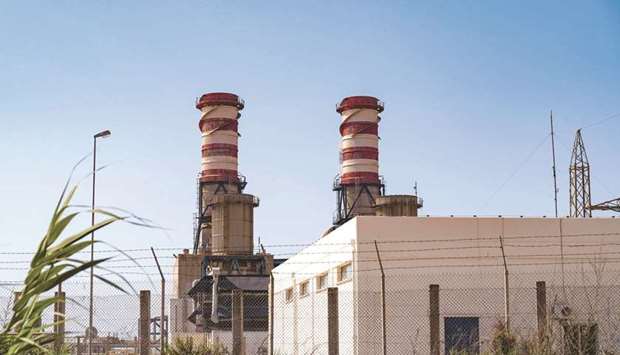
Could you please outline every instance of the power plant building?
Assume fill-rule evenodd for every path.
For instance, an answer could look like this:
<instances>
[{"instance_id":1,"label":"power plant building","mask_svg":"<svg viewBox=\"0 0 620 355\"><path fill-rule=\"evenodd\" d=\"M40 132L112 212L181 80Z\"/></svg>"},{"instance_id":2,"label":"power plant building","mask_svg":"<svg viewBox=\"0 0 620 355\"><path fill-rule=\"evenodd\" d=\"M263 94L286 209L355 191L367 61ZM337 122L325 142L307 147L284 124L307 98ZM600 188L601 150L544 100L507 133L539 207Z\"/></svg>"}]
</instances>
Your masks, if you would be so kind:
<instances>
[{"instance_id":1,"label":"power plant building","mask_svg":"<svg viewBox=\"0 0 620 355\"><path fill-rule=\"evenodd\" d=\"M379 128L385 107L382 101L373 96L353 96L342 99L336 110L340 118L340 170L332 186L337 203L332 226L316 241L287 260L278 260L253 241L253 210L260 205L257 197L244 192L247 179L238 172L238 127L245 103L235 94L210 92L197 99L196 107L200 112L199 126L202 138L202 163L198 183L198 208L193 248L177 255L174 272L174 297L170 304L171 337L204 337L233 349L233 324L234 294L243 293L242 309L243 353L304 354L449 354L455 350L478 353L490 350L499 323L523 337L537 338L547 329L557 334L579 334L578 348L562 345L567 352L588 353L583 346L603 350L620 348L615 329L620 322L620 296L616 275L620 272L620 243L620 218L478 217L420 217L423 200L416 194L387 195L380 169ZM596 293L583 292L594 288Z\"/></svg>"},{"instance_id":2,"label":"power plant building","mask_svg":"<svg viewBox=\"0 0 620 355\"><path fill-rule=\"evenodd\" d=\"M274 269L273 319L271 325L273 333L272 350L274 354L418 354L483 353L491 350L498 326L509 327L513 333L527 339L536 339L549 329L566 353L592 353L620 347L616 334L620 322L618 288L620 220L613 218L588 218L418 217L418 209L422 207L422 199L413 195L387 195L379 173L378 124L385 106L375 97L358 96L343 99L336 110L341 116L341 169L334 185L338 203L333 228L319 239ZM567 335L578 334L579 344L567 342Z\"/></svg>"},{"instance_id":3,"label":"power plant building","mask_svg":"<svg viewBox=\"0 0 620 355\"><path fill-rule=\"evenodd\" d=\"M561 341L566 325L596 328L597 336L593 339L598 349L617 349L620 300L618 291L620 218L522 218L357 216L274 269L274 295L273 348L275 354L329 354L329 288L337 288L338 343L330 345L337 347L340 354L382 354L381 268L375 247L376 241L385 275L386 334L387 354L449 354L452 345L475 354L490 350L496 326L504 320L504 266L499 236L503 238L510 284L510 326L514 333L529 339L536 339L540 321L537 314L537 283L546 283L546 295L543 306L547 313L543 326L551 328ZM431 285L437 285L436 352L432 351L430 315L432 311Z\"/></svg>"}]
</instances>

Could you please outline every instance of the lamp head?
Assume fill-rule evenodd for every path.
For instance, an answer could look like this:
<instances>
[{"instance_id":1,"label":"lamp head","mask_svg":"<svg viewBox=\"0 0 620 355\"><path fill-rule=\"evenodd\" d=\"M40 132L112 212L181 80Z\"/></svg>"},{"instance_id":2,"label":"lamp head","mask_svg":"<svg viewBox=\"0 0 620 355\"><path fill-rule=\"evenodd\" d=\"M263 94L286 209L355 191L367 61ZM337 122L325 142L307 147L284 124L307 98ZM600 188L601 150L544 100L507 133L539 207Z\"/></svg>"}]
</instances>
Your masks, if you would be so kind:
<instances>
[{"instance_id":1,"label":"lamp head","mask_svg":"<svg viewBox=\"0 0 620 355\"><path fill-rule=\"evenodd\" d=\"M104 130L94 135L94 136L95 139L100 138L106 138L110 136L111 136L111 131L108 130Z\"/></svg>"}]
</instances>

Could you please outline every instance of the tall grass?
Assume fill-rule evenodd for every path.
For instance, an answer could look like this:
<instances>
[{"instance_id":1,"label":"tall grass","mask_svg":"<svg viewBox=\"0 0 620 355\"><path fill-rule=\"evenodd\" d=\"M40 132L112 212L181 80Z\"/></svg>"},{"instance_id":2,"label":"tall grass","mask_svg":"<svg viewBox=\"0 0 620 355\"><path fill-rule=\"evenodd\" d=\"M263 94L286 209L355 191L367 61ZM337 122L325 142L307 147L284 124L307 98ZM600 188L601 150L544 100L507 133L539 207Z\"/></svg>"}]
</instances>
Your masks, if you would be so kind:
<instances>
[{"instance_id":1,"label":"tall grass","mask_svg":"<svg viewBox=\"0 0 620 355\"><path fill-rule=\"evenodd\" d=\"M47 231L39 244L31 262L20 297L16 299L12 308L12 316L0 334L0 354L15 355L42 353L50 353L49 347L54 340L54 335L48 331L53 328L55 324L42 324L42 313L59 301L58 297L44 296L46 292L55 289L58 285L82 272L99 265L110 258L106 258L84 261L77 259L77 254L90 248L94 242L89 239L90 234L124 218L102 210L94 210L97 214L105 216L104 220L78 232L65 237L64 233L78 215L82 213L90 213L90 210L73 212L71 202L76 192L78 186L68 189L68 182L64 188L52 215ZM122 288L115 283L103 277L95 275L96 278L113 287L125 292Z\"/></svg>"}]
</instances>

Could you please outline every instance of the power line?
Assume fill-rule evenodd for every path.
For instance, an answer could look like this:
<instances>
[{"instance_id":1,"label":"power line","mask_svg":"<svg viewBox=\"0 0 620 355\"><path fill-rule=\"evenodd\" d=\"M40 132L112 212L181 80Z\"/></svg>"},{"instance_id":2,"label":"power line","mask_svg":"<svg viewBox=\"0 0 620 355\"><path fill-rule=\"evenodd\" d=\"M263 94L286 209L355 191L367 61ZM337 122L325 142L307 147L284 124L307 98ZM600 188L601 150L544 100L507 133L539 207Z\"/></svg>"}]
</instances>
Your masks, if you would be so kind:
<instances>
[{"instance_id":1,"label":"power line","mask_svg":"<svg viewBox=\"0 0 620 355\"><path fill-rule=\"evenodd\" d=\"M548 133L534 148L526 157L508 177L489 197L485 202L479 209L485 208L494 197L514 178L517 174L531 159L535 154L545 143L550 136Z\"/></svg>"},{"instance_id":2,"label":"power line","mask_svg":"<svg viewBox=\"0 0 620 355\"><path fill-rule=\"evenodd\" d=\"M616 118L620 118L620 113L617 113L595 122L586 126L585 126L580 129L585 129L593 127L604 123L608 121Z\"/></svg>"}]
</instances>

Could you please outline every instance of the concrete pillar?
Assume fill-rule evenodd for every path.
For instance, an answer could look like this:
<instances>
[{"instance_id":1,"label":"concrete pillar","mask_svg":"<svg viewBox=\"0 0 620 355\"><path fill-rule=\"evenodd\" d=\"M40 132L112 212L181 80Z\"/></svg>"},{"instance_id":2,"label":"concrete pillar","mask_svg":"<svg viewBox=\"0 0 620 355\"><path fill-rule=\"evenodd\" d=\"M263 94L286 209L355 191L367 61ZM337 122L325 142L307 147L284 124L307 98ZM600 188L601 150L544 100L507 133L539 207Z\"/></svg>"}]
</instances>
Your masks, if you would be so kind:
<instances>
[{"instance_id":1,"label":"concrete pillar","mask_svg":"<svg viewBox=\"0 0 620 355\"><path fill-rule=\"evenodd\" d=\"M60 352L65 340L65 309L66 311L65 303L66 297L65 292L55 292L55 297L58 297L59 299L54 305L54 326L55 342L54 346L56 351Z\"/></svg>"},{"instance_id":2,"label":"concrete pillar","mask_svg":"<svg viewBox=\"0 0 620 355\"><path fill-rule=\"evenodd\" d=\"M429 287L429 303L430 307L429 311L430 331L430 355L440 355L440 322L439 299L439 285L431 284Z\"/></svg>"},{"instance_id":3,"label":"concrete pillar","mask_svg":"<svg viewBox=\"0 0 620 355\"><path fill-rule=\"evenodd\" d=\"M536 281L536 289L537 311L537 318L539 337L541 341L545 333L546 326L547 322L547 312L546 289L546 285L545 281Z\"/></svg>"},{"instance_id":4,"label":"concrete pillar","mask_svg":"<svg viewBox=\"0 0 620 355\"><path fill-rule=\"evenodd\" d=\"M139 355L150 355L150 327L149 329L151 315L150 314L151 299L150 290L140 290L140 308L139 331Z\"/></svg>"},{"instance_id":5,"label":"concrete pillar","mask_svg":"<svg viewBox=\"0 0 620 355\"><path fill-rule=\"evenodd\" d=\"M232 326L233 344L233 348L232 355L244 355L243 346L243 327L244 323L243 300L243 291L238 289L232 290Z\"/></svg>"},{"instance_id":6,"label":"concrete pillar","mask_svg":"<svg viewBox=\"0 0 620 355\"><path fill-rule=\"evenodd\" d=\"M339 355L339 344L338 303L338 287L329 287L327 291L328 295L328 355Z\"/></svg>"}]
</instances>

